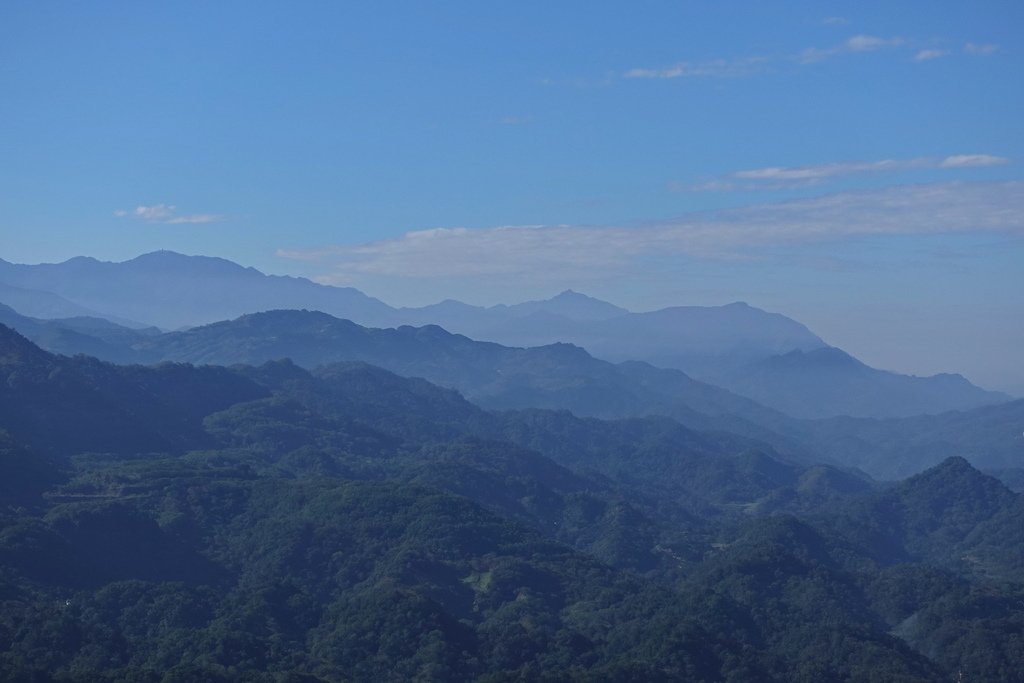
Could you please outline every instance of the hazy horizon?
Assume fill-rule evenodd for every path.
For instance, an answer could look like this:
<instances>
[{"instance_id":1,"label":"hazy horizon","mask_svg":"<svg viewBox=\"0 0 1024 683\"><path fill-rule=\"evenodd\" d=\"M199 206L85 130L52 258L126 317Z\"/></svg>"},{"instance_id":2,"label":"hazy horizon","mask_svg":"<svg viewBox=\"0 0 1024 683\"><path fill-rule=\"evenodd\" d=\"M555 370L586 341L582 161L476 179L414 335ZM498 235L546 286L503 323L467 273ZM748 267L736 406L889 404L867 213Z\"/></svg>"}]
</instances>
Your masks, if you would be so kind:
<instances>
[{"instance_id":1,"label":"hazy horizon","mask_svg":"<svg viewBox=\"0 0 1024 683\"><path fill-rule=\"evenodd\" d=\"M635 310L741 301L792 317L874 367L921 375L957 371L982 386L1024 395L1024 148L1021 34L1024 6L1003 3L923 4L894 10L891 3L653 4L644 9L574 3L493 6L465 3L279 6L186 2L164 7L117 4L52 8L17 3L0 8L0 118L2 259L21 262L61 261L80 254L118 261L158 249L218 256L264 271L354 287L396 306L417 306L452 298L480 305L545 298L568 288Z\"/></svg>"},{"instance_id":2,"label":"hazy horizon","mask_svg":"<svg viewBox=\"0 0 1024 683\"><path fill-rule=\"evenodd\" d=\"M779 313L807 326L810 331L823 339L829 345L841 348L869 365L879 369L911 375L928 376L941 373L954 373L964 375L969 380L985 389L1002 391L1016 397L1024 397L1024 376L1015 381L1013 375L1007 375L1002 383L987 384L961 368L948 368L931 371L916 372L905 367L889 366L873 361L855 349L857 338L853 336L848 337L849 343L838 342L823 333L811 322L786 310L765 306L756 301L736 299L716 301L668 303L664 306L644 308L636 307L610 297L599 296L592 291L570 286L558 291L542 292L534 296L523 296L517 299L490 300L472 296L473 292L465 292L471 296L448 296L443 299L429 300L423 303L405 303L393 301L366 290L357 288L365 294L378 299L393 308L427 306L447 300L454 300L475 306L488 307L498 305L512 305L525 302L550 299L568 290L615 305L634 313L650 312L673 306L721 306L739 302L774 313ZM871 340L880 350L899 353L894 344L887 346L888 339L875 337ZM256 268L265 275L289 275L295 277L305 277L301 274L284 272L272 273ZM124 262L97 258L88 254L80 254L86 257L109 263ZM202 256L216 258L225 258L211 254L188 254L185 256ZM225 259L244 267L255 267L248 264ZM62 263L63 261L43 261L36 265L48 263ZM330 283L317 283L329 286L337 286Z\"/></svg>"}]
</instances>

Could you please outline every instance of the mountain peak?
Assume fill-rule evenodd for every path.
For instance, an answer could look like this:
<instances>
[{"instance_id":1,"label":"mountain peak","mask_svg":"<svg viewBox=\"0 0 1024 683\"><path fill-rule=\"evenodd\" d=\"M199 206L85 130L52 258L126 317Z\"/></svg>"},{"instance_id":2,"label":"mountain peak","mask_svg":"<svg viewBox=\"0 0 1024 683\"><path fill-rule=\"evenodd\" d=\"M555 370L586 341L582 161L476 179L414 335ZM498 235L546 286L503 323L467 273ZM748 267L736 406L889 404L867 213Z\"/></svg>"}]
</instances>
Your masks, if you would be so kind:
<instances>
[{"instance_id":1,"label":"mountain peak","mask_svg":"<svg viewBox=\"0 0 1024 683\"><path fill-rule=\"evenodd\" d=\"M569 300L595 302L607 305L612 305L607 302L576 291L572 289L566 289L547 300L551 301Z\"/></svg>"},{"instance_id":2,"label":"mountain peak","mask_svg":"<svg viewBox=\"0 0 1024 683\"><path fill-rule=\"evenodd\" d=\"M571 289L566 289L550 299L529 301L509 306L505 309L514 315L521 317L541 313L547 313L578 321L603 320L627 314L627 310L593 297L575 291Z\"/></svg>"},{"instance_id":3,"label":"mountain peak","mask_svg":"<svg viewBox=\"0 0 1024 683\"><path fill-rule=\"evenodd\" d=\"M926 471L934 475L945 474L972 475L976 474L981 475L982 473L970 464L968 460L961 456L950 456L934 467Z\"/></svg>"},{"instance_id":4,"label":"mountain peak","mask_svg":"<svg viewBox=\"0 0 1024 683\"><path fill-rule=\"evenodd\" d=\"M957 500L969 502L972 507L997 505L1000 500L1014 495L997 479L978 470L960 455L947 458L937 465L914 476L900 483L894 490L905 497L917 498L926 497L934 501L934 511L938 510L935 505L944 507L955 504Z\"/></svg>"},{"instance_id":5,"label":"mountain peak","mask_svg":"<svg viewBox=\"0 0 1024 683\"><path fill-rule=\"evenodd\" d=\"M226 273L247 272L263 275L254 268L246 267L224 258L198 255L188 255L169 250L159 250L142 254L123 263L127 265L164 268L187 268L191 269L202 268L208 272L221 271Z\"/></svg>"}]
</instances>

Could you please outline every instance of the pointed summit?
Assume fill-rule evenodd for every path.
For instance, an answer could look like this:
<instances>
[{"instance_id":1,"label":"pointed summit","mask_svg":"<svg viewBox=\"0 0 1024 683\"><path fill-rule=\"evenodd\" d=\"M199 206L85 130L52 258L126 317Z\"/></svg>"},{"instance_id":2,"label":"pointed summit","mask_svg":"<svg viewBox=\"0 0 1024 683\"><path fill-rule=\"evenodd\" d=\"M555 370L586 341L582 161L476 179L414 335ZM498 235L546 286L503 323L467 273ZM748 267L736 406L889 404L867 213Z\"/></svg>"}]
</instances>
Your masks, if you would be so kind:
<instances>
[{"instance_id":1,"label":"pointed summit","mask_svg":"<svg viewBox=\"0 0 1024 683\"><path fill-rule=\"evenodd\" d=\"M929 529L943 527L953 527L965 533L979 523L991 517L1001 509L1012 504L1016 496L998 480L977 470L964 457L949 457L939 464L898 484L887 494L901 501L903 509L916 512L918 517L910 521L912 527Z\"/></svg>"},{"instance_id":2,"label":"pointed summit","mask_svg":"<svg viewBox=\"0 0 1024 683\"><path fill-rule=\"evenodd\" d=\"M604 301L582 294L571 289L567 289L550 299L537 301L530 301L507 307L508 312L516 316L520 317L542 313L557 315L571 320L582 321L605 320L628 314L629 311Z\"/></svg>"}]
</instances>

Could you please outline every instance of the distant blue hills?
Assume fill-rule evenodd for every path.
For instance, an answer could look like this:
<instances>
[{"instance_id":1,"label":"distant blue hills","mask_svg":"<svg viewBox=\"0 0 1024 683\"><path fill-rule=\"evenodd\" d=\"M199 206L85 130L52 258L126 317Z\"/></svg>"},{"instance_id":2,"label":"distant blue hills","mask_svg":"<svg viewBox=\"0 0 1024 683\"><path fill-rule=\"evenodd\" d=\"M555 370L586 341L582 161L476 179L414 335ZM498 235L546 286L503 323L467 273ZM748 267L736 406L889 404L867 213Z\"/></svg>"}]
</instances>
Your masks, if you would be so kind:
<instances>
[{"instance_id":1,"label":"distant blue hills","mask_svg":"<svg viewBox=\"0 0 1024 683\"><path fill-rule=\"evenodd\" d=\"M796 320L740 303L712 307L678 306L639 314L568 289L551 299L481 308L453 300L418 308L394 308L353 288L322 285L303 278L267 275L224 259L157 251L118 264L80 256L58 264L22 265L0 260L0 302L30 321L3 320L45 348L58 352L82 352L111 358L133 344L126 329L151 327L177 331L262 311L296 309L315 310L371 328L437 325L450 332L511 347L535 347L564 342L585 348L592 356L612 362L640 361L662 368L675 369L795 417L900 417L974 408L1008 401L1008 396L976 387L958 374L915 377L875 369L832 347ZM104 329L95 320L113 321L118 326ZM155 329L138 332L140 338L151 336Z\"/></svg>"}]
</instances>

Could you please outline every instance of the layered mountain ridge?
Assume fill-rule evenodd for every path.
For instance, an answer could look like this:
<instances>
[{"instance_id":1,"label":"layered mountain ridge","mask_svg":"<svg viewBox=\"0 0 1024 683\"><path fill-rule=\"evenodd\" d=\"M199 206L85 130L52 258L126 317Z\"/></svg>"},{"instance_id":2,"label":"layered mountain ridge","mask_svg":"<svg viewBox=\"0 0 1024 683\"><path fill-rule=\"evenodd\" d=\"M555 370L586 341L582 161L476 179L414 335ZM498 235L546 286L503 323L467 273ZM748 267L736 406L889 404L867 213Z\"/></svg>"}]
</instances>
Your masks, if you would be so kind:
<instances>
[{"instance_id":1,"label":"layered mountain ridge","mask_svg":"<svg viewBox=\"0 0 1024 683\"><path fill-rule=\"evenodd\" d=\"M534 347L564 342L582 346L595 357L614 362L643 361L658 367L680 369L692 377L720 386L796 417L894 417L968 409L1009 400L1003 393L985 391L956 376L913 377L877 370L855 362L821 367L830 347L799 322L740 303L714 307L679 306L638 314L568 289L549 300L482 308L451 300L420 308L393 308L354 289L325 286L302 278L269 276L224 259L162 251L143 255L122 263L108 263L81 256L60 264L19 265L0 260L0 303L6 303L20 313L45 312L134 320L169 329L207 324L249 313L277 309L312 309L374 327L438 325L451 332L508 346ZM52 350L65 350L57 332L51 327ZM103 354L96 346L82 351Z\"/></svg>"},{"instance_id":2,"label":"layered mountain ridge","mask_svg":"<svg viewBox=\"0 0 1024 683\"><path fill-rule=\"evenodd\" d=\"M1019 466L1022 450L1019 424L1024 415L1024 401L1015 401L963 411L895 419L848 418L796 419L722 388L693 379L682 372L635 361L615 364L595 358L579 347L563 343L531 348L506 347L492 342L478 342L435 326L371 329L316 311L271 311L173 333L153 334L99 326L100 338L58 326L58 321L32 321L0 308L0 322L6 322L63 353L89 353L118 363L155 363L167 361L223 364L258 364L287 357L308 369L339 362L361 361L381 366L402 375L419 377L459 391L478 404L489 409L557 409L604 419L667 416L693 429L722 431L772 447L789 459L805 462L824 461L861 468L880 478L903 478L952 456L967 456L976 466L1010 473Z\"/></svg>"}]
</instances>

